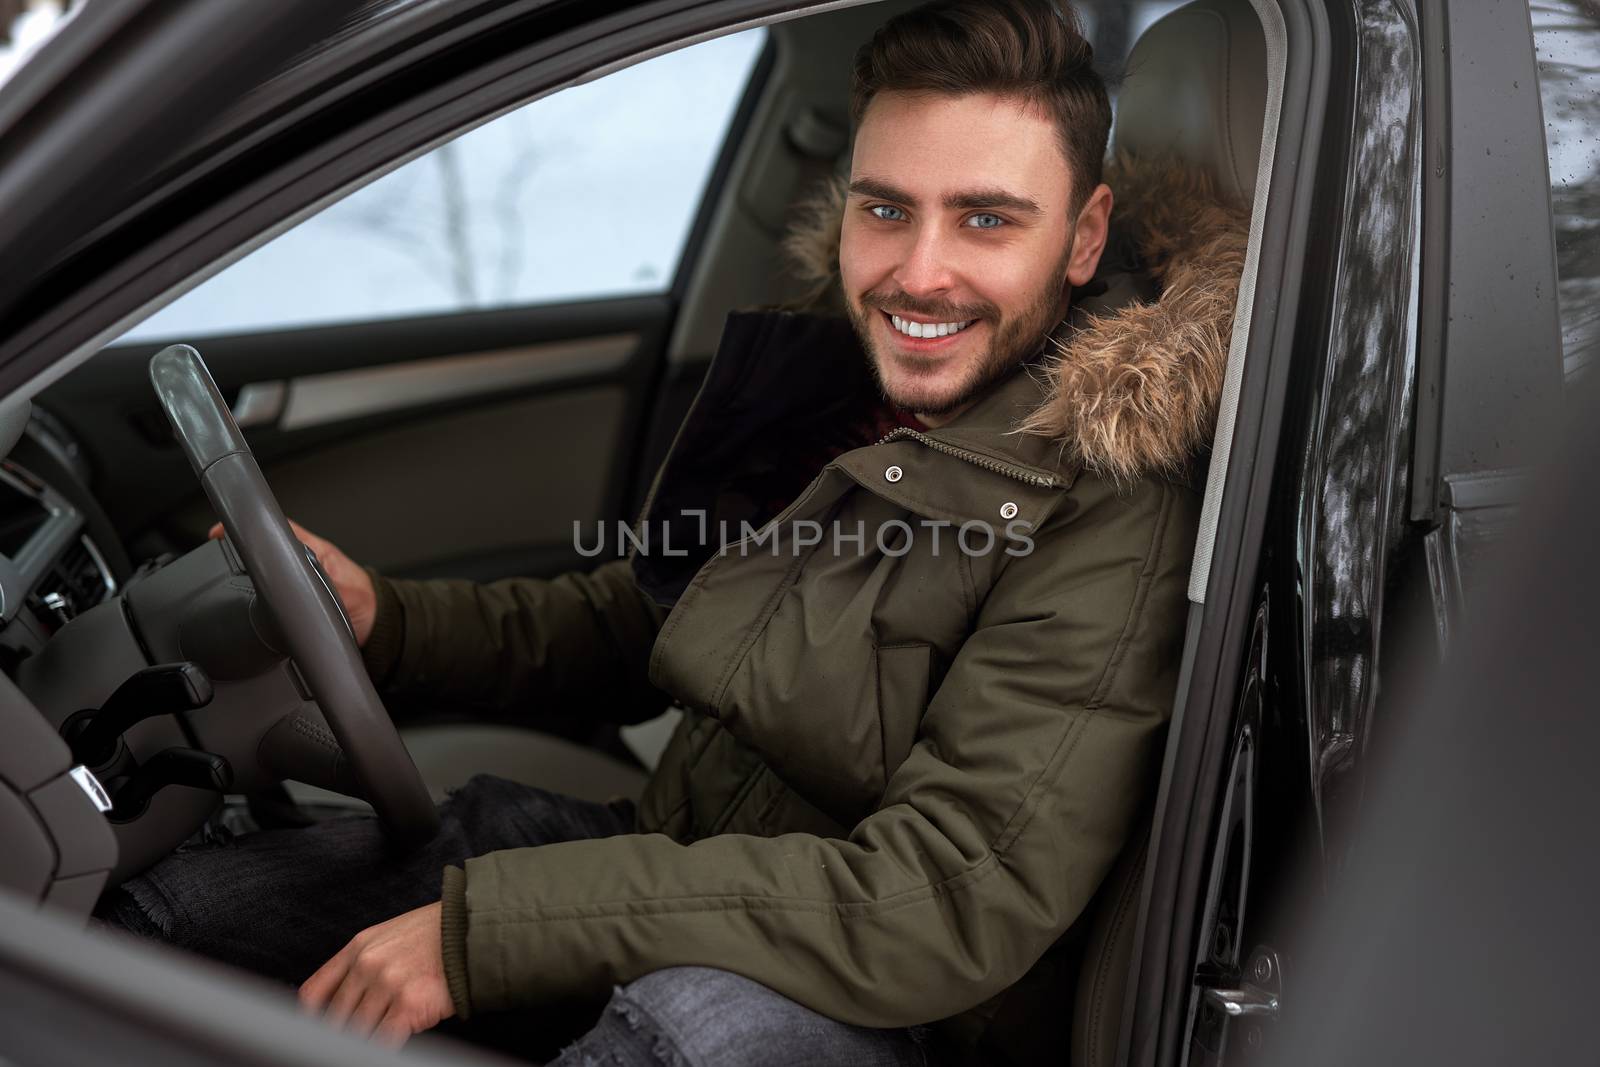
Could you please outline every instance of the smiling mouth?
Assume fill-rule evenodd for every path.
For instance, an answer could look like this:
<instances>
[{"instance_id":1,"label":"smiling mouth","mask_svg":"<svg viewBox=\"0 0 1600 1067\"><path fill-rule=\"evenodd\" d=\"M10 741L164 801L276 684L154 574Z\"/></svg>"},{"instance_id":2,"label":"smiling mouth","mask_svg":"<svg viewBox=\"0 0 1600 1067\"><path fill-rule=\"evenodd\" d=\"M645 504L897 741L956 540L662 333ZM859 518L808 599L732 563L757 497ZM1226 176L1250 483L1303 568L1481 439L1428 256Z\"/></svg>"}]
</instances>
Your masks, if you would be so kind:
<instances>
[{"instance_id":1,"label":"smiling mouth","mask_svg":"<svg viewBox=\"0 0 1600 1067\"><path fill-rule=\"evenodd\" d=\"M965 331L979 320L973 319L939 323L913 321L887 312L881 312L892 329L903 339L922 342L924 344L946 340Z\"/></svg>"}]
</instances>

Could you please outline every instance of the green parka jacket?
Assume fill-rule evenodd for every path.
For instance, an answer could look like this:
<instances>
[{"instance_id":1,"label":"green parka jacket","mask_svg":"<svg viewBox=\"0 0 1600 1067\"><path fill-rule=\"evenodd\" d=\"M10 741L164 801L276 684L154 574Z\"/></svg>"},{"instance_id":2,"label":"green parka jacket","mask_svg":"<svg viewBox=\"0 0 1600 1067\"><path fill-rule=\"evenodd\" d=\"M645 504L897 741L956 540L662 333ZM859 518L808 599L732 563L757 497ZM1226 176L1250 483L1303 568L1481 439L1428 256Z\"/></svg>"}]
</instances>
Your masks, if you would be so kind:
<instances>
[{"instance_id":1,"label":"green parka jacket","mask_svg":"<svg viewBox=\"0 0 1600 1067\"><path fill-rule=\"evenodd\" d=\"M637 835L491 853L445 874L444 957L452 994L462 1016L577 996L603 997L611 986L670 965L703 964L739 972L838 1020L879 1027L938 1022L959 1042L1022 1058L1059 1036L1073 974L1052 953L1111 867L1151 789L1178 668L1199 503L1190 456L1208 424L1149 426L1150 397L1112 397L1116 373L1103 382L1101 413L1124 426L1040 426L1066 379L1109 343L1148 358L1153 334L1127 317L1162 306L1168 295L1147 304L1122 287L1078 300L1061 363L1017 370L944 428L901 431L832 460L779 516L762 513L762 487L872 393L865 358L842 320L784 313L736 315L640 520L652 550L555 580L380 582L378 620L364 652L387 694L524 711L579 708L633 722L675 700L687 711L640 803ZM1168 411L1215 402L1196 365L1220 378L1220 351L1195 351L1192 336L1167 347ZM1226 340L1226 315L1208 323L1213 348Z\"/></svg>"}]
</instances>

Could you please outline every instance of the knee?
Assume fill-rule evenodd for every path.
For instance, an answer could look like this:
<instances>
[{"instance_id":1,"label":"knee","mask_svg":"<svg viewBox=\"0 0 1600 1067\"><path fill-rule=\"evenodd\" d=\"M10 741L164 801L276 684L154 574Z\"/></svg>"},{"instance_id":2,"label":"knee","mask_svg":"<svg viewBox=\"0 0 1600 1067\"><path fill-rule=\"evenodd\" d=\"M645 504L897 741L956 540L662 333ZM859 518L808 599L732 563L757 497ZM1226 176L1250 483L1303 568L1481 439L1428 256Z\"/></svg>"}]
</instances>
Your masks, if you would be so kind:
<instances>
[{"instance_id":1,"label":"knee","mask_svg":"<svg viewBox=\"0 0 1600 1067\"><path fill-rule=\"evenodd\" d=\"M695 1029L707 1018L730 1014L764 1018L770 1010L790 1006L802 1012L810 1012L763 985L734 973L716 968L700 966L676 966L650 973L620 988L615 995L672 1026L682 1022L686 1029Z\"/></svg>"},{"instance_id":2,"label":"knee","mask_svg":"<svg viewBox=\"0 0 1600 1067\"><path fill-rule=\"evenodd\" d=\"M723 971L703 967L677 967L660 970L614 990L595 1027L567 1049L552 1067L689 1067L709 1062L693 1036L697 1028L695 1013L735 988L737 983L755 984Z\"/></svg>"},{"instance_id":3,"label":"knee","mask_svg":"<svg viewBox=\"0 0 1600 1067\"><path fill-rule=\"evenodd\" d=\"M616 990L606 1011L632 1030L641 1043L648 1042L659 1063L680 1066L763 1061L749 1058L751 1053L772 1052L773 1042L792 1041L811 1032L823 1017L758 983L730 972L710 967L682 966L656 971Z\"/></svg>"},{"instance_id":4,"label":"knee","mask_svg":"<svg viewBox=\"0 0 1600 1067\"><path fill-rule=\"evenodd\" d=\"M754 981L721 969L682 965L656 971L615 990L598 1026L560 1062L562 1067L603 1063L647 1067L718 1067L739 1064L796 1064L829 1063L920 1064L926 1061L917 1044L903 1032L870 1030L836 1022Z\"/></svg>"}]
</instances>

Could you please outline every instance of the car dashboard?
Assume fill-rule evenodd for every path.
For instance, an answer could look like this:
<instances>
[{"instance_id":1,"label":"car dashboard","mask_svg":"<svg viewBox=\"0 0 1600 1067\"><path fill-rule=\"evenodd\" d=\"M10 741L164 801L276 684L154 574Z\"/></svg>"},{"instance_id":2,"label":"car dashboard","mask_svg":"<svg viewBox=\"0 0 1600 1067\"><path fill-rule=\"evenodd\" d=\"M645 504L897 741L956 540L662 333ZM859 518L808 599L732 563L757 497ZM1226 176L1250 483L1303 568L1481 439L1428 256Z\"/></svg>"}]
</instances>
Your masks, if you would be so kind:
<instances>
[{"instance_id":1,"label":"car dashboard","mask_svg":"<svg viewBox=\"0 0 1600 1067\"><path fill-rule=\"evenodd\" d=\"M0 646L5 649L2 667L12 669L19 659L35 653L57 630L81 613L114 596L120 587L102 548L85 529L85 517L62 493L21 463L10 459L0 462Z\"/></svg>"},{"instance_id":2,"label":"car dashboard","mask_svg":"<svg viewBox=\"0 0 1600 1067\"><path fill-rule=\"evenodd\" d=\"M22 857L0 871L0 882L34 899L52 900L71 881L69 907L87 914L102 892L149 867L204 827L228 794L257 794L289 779L370 799L300 665L286 651L295 638L266 600L230 537L204 541L181 554L163 554L134 569L107 514L89 491L89 476L68 433L46 413L0 404L0 739L0 852ZM42 808L32 795L42 785L54 790ZM431 817L433 806L419 777L416 786ZM322 644L301 640L319 655Z\"/></svg>"},{"instance_id":3,"label":"car dashboard","mask_svg":"<svg viewBox=\"0 0 1600 1067\"><path fill-rule=\"evenodd\" d=\"M0 740L0 846L8 858L0 867L0 885L82 915L91 910L116 866L119 852L114 829L104 816L112 804L99 780L74 760L56 719L26 691L59 692L72 700L72 685L18 683L31 661L44 662L52 639L74 620L116 598L126 573L121 550L103 513L97 513L69 438L45 414L11 410L0 416L7 424L0 470Z\"/></svg>"}]
</instances>

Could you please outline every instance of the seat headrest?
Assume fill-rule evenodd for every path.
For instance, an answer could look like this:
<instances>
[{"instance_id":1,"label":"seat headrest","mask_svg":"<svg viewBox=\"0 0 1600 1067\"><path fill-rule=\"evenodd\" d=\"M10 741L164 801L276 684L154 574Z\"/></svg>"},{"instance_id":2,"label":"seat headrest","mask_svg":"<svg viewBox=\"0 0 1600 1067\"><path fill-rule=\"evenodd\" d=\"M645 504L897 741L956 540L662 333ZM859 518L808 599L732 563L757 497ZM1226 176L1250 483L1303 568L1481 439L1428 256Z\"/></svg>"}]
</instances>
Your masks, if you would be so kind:
<instances>
[{"instance_id":1,"label":"seat headrest","mask_svg":"<svg viewBox=\"0 0 1600 1067\"><path fill-rule=\"evenodd\" d=\"M1144 156L1175 156L1212 174L1219 192L1249 204L1253 198L1267 94L1267 55L1263 27L1249 0L1197 0L1159 19L1141 36L1131 52L1117 106L1113 138L1114 150Z\"/></svg>"}]
</instances>

